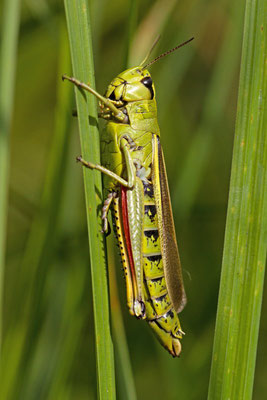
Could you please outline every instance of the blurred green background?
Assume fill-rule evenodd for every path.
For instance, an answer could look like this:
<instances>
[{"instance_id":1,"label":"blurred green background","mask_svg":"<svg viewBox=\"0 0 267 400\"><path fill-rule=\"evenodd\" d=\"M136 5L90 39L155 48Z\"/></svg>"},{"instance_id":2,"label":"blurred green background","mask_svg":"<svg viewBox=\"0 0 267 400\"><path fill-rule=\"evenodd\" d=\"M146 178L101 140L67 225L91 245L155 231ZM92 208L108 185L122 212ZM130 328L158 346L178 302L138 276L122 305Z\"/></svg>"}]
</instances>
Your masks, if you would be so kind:
<instances>
[{"instance_id":1,"label":"blurred green background","mask_svg":"<svg viewBox=\"0 0 267 400\"><path fill-rule=\"evenodd\" d=\"M112 2L104 0L90 0L97 89L102 94L110 80L125 68L127 56L127 37L131 37L130 66L141 61L157 34L161 33L161 39L153 53L153 57L193 36L195 40L189 45L155 64L151 69L157 92L158 113L162 143L164 148L188 303L181 315L182 328L187 333L183 340L183 351L180 359L174 359L159 345L146 324L131 317L126 309L125 288L119 259L116 264L119 295L138 399L199 400L207 396L222 254L235 119L245 1L180 0L137 1L135 10L132 1L119 0ZM93 322L87 232L81 167L75 163L75 156L80 154L77 121L71 114L74 107L73 88L60 80L63 73L71 74L63 3L59 1L22 1L11 139L9 199L4 302L3 354L1 369L0 399L65 399L96 399L96 381ZM267 371L265 338L267 333L267 320L264 312L261 323L253 399L259 400L267 389L266 378ZM125 399L119 368L116 375L118 399ZM113 314L116 325L117 299L112 297ZM129 18L136 10L136 18ZM118 349L115 345L115 362ZM48 202L53 197L53 206Z\"/></svg>"}]
</instances>

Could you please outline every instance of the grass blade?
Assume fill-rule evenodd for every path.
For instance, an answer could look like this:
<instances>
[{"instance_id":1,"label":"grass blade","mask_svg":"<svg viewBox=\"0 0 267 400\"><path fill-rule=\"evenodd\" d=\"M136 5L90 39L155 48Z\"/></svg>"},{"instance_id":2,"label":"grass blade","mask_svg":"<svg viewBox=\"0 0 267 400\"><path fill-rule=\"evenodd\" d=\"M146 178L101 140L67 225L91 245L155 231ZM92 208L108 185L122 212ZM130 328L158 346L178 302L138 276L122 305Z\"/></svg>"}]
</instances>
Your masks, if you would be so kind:
<instances>
[{"instance_id":1,"label":"grass blade","mask_svg":"<svg viewBox=\"0 0 267 400\"><path fill-rule=\"evenodd\" d=\"M264 120L264 109L266 105L266 72L265 68L266 46L266 36L264 24L266 16L267 6L265 0L246 0L246 7L237 117L228 209L221 280L209 391L209 399L251 399L252 395L260 315L262 296L267 239L267 160L266 117Z\"/></svg>"},{"instance_id":2,"label":"grass blade","mask_svg":"<svg viewBox=\"0 0 267 400\"><path fill-rule=\"evenodd\" d=\"M6 0L4 4L2 36L0 60L0 148L0 315L0 350L1 352L2 328L2 313L3 287L5 256L6 229L7 219L8 175L9 165L9 141L11 120L13 105L14 83L15 77L18 35L19 27L20 5L20 0Z\"/></svg>"},{"instance_id":3,"label":"grass blade","mask_svg":"<svg viewBox=\"0 0 267 400\"><path fill-rule=\"evenodd\" d=\"M115 398L115 381L113 348L110 330L108 294L105 254L105 245L103 237L101 233L101 221L99 213L101 206L102 199L101 188L101 176L99 172L91 171L84 168L84 180L90 252L93 295L94 317L95 324L96 346L97 369L98 375L98 390L99 398L104 399L111 399ZM89 10L87 1L81 0L74 2L71 0L65 0L65 7L69 36L73 69L74 76L85 82L89 81L91 86L94 87L94 72L90 26ZM93 96L83 93L75 88L82 155L84 159L89 160L94 163L100 163L99 140L96 103L96 99ZM90 123L88 126L88 114Z\"/></svg>"}]
</instances>

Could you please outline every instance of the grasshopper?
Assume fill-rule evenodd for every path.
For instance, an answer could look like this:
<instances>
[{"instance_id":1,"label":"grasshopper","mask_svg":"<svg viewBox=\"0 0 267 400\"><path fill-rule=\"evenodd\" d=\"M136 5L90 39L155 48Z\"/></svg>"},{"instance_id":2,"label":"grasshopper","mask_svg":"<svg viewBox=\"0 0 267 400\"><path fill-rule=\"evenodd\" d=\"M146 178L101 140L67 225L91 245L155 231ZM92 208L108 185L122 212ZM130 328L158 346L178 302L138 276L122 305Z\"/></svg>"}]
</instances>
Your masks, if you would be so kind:
<instances>
[{"instance_id":1,"label":"grasshopper","mask_svg":"<svg viewBox=\"0 0 267 400\"><path fill-rule=\"evenodd\" d=\"M102 209L103 233L108 231L108 212L111 207L116 237L118 241L126 281L127 303L130 314L147 321L162 345L175 357L180 356L183 332L177 314L182 311L186 303L186 299L176 238L164 158L160 140L160 132L157 119L157 109L155 95L155 86L147 67L194 39L191 39L162 54L144 66L147 58L138 66L125 70L112 80L103 96L86 84L75 78L64 75L62 79L67 79L80 88L87 90L100 100L100 116L106 120L106 125L101 135L101 165L92 164L81 157L76 158L86 167L102 172L105 201Z\"/></svg>"}]
</instances>

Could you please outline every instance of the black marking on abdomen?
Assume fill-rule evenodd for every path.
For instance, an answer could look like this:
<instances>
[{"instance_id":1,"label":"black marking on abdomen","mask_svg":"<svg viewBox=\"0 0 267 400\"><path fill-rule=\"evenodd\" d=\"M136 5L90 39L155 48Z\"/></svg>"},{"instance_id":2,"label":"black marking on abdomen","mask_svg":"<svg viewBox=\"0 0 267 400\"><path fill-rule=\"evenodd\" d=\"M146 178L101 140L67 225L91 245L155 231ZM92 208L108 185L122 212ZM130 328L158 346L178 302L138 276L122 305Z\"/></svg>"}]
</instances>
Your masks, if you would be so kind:
<instances>
[{"instance_id":1,"label":"black marking on abdomen","mask_svg":"<svg viewBox=\"0 0 267 400\"><path fill-rule=\"evenodd\" d=\"M155 278L147 278L148 281L152 283L155 283L163 279L164 277L163 273L162 276Z\"/></svg>"},{"instance_id":2,"label":"black marking on abdomen","mask_svg":"<svg viewBox=\"0 0 267 400\"><path fill-rule=\"evenodd\" d=\"M154 299L155 300L159 302L162 302L165 297L166 299L167 293L165 293L165 294Z\"/></svg>"},{"instance_id":3,"label":"black marking on abdomen","mask_svg":"<svg viewBox=\"0 0 267 400\"><path fill-rule=\"evenodd\" d=\"M173 309L170 309L167 313L162 316L162 318L167 318L169 316L172 318L174 318L174 314Z\"/></svg>"},{"instance_id":4,"label":"black marking on abdomen","mask_svg":"<svg viewBox=\"0 0 267 400\"><path fill-rule=\"evenodd\" d=\"M156 254L158 255L154 255L148 256L150 255L143 255L149 260L147 261L154 262L160 262L162 258L162 255L160 254Z\"/></svg>"},{"instance_id":5,"label":"black marking on abdomen","mask_svg":"<svg viewBox=\"0 0 267 400\"><path fill-rule=\"evenodd\" d=\"M150 198L154 198L154 193L153 184L147 181L143 181L144 190L144 194L150 197Z\"/></svg>"},{"instance_id":6,"label":"black marking on abdomen","mask_svg":"<svg viewBox=\"0 0 267 400\"><path fill-rule=\"evenodd\" d=\"M171 309L166 312L166 313L156 317L157 318L152 319L151 322L157 322L159 320L163 320L163 322L167 322L167 318L170 317L172 320L174 317L174 313L172 307ZM163 295L162 297L164 297ZM167 330L166 332L168 332Z\"/></svg>"},{"instance_id":7,"label":"black marking on abdomen","mask_svg":"<svg viewBox=\"0 0 267 400\"><path fill-rule=\"evenodd\" d=\"M163 328L163 326L161 326L157 320L158 319L154 319L154 320L149 321L152 322L156 323L157 326L166 333L171 334L171 332L166 329Z\"/></svg>"},{"instance_id":8,"label":"black marking on abdomen","mask_svg":"<svg viewBox=\"0 0 267 400\"><path fill-rule=\"evenodd\" d=\"M152 223L153 222L155 221L155 218L157 214L156 206L154 205L145 205L145 215L147 215Z\"/></svg>"},{"instance_id":9,"label":"black marking on abdomen","mask_svg":"<svg viewBox=\"0 0 267 400\"><path fill-rule=\"evenodd\" d=\"M144 230L144 236L149 239L151 239L153 243L157 241L159 236L159 234L158 229L154 229L150 230Z\"/></svg>"}]
</instances>

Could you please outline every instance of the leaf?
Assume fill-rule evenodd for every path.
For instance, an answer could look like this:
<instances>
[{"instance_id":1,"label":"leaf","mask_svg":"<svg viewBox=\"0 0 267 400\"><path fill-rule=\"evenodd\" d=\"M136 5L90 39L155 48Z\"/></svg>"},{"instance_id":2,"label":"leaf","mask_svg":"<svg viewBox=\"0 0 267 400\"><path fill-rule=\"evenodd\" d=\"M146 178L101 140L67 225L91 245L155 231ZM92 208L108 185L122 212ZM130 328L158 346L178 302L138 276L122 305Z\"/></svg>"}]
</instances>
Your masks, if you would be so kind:
<instances>
[{"instance_id":1,"label":"leaf","mask_svg":"<svg viewBox=\"0 0 267 400\"><path fill-rule=\"evenodd\" d=\"M101 223L100 212L102 201L102 193L101 176L99 172L93 171L83 168L86 207L89 238L89 246L91 265L95 330L98 383L98 394L100 399L115 399L115 381L113 347L110 330L110 323L106 263L105 250L105 242L101 230ZM89 80L91 86L94 88L94 70L88 2L84 0L80 0L75 2L71 0L65 0L65 7L69 37L73 70L73 75L81 81L86 82ZM99 138L97 116L96 99L91 95L81 91L75 88L81 146L83 158L96 164L100 164Z\"/></svg>"},{"instance_id":2,"label":"leaf","mask_svg":"<svg viewBox=\"0 0 267 400\"><path fill-rule=\"evenodd\" d=\"M238 399L242 400L251 399L252 394L263 286L267 239L267 160L266 117L264 119L264 109L266 105L266 73L265 69L266 45L266 35L264 29L264 21L267 5L264 0L247 0L245 18L236 128L233 156L229 199L220 289L209 391L209 399Z\"/></svg>"}]
</instances>

